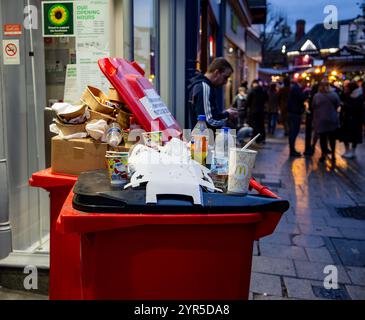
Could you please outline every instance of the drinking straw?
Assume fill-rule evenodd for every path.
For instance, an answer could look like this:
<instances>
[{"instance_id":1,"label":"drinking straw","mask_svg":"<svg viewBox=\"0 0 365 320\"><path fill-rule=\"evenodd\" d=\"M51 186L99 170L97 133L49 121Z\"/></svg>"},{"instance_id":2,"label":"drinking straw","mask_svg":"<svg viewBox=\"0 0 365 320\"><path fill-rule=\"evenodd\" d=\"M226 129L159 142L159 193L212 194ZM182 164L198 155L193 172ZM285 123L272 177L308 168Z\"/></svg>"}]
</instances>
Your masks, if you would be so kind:
<instances>
[{"instance_id":1,"label":"drinking straw","mask_svg":"<svg viewBox=\"0 0 365 320\"><path fill-rule=\"evenodd\" d=\"M255 140L261 135L259 134L258 134L248 142L241 150L242 151L243 151L248 148L251 144L255 142Z\"/></svg>"}]
</instances>

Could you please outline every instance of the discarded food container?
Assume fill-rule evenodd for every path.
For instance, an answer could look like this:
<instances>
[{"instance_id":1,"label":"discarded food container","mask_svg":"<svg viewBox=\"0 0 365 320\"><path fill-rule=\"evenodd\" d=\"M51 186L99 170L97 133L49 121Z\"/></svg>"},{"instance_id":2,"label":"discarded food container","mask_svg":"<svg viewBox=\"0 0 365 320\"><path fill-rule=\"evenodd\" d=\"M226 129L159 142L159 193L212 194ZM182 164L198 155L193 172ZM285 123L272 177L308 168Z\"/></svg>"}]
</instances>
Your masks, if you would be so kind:
<instances>
[{"instance_id":1,"label":"discarded food container","mask_svg":"<svg viewBox=\"0 0 365 320\"><path fill-rule=\"evenodd\" d=\"M87 86L87 88L83 93L81 100L82 102L87 104L92 110L110 115L114 112L114 108L109 106L105 103L108 99L108 97L99 89L91 86Z\"/></svg>"}]
</instances>

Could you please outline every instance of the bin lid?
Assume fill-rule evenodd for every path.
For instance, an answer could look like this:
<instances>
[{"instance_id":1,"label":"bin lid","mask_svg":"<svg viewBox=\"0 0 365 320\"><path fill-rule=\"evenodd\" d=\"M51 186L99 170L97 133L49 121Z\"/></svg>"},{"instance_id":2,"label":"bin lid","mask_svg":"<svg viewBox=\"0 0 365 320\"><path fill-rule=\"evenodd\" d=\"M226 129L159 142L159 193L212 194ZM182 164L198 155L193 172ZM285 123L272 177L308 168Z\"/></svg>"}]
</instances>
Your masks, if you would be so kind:
<instances>
[{"instance_id":1,"label":"bin lid","mask_svg":"<svg viewBox=\"0 0 365 320\"><path fill-rule=\"evenodd\" d=\"M121 58L104 58L98 60L98 64L101 70L113 86L120 96L127 104L142 127L147 131L163 131L163 137L166 142L169 137L180 137L182 133L180 126L170 112L166 105L165 105L149 80L144 77L144 70L134 61L130 63L126 60Z\"/></svg>"},{"instance_id":2,"label":"bin lid","mask_svg":"<svg viewBox=\"0 0 365 320\"><path fill-rule=\"evenodd\" d=\"M231 213L277 212L284 213L289 207L289 203L285 200L272 198L260 195L250 194L244 196L238 195L206 192L201 188L202 205L194 205L193 200L188 197L173 195L165 195L159 196L156 204L146 204L146 191L144 186L135 189L130 188L125 190L120 187L113 187L109 181L107 170L102 169L83 173L79 177L74 188L73 207L80 211L88 213L168 213L208 213L212 214L217 213Z\"/></svg>"}]
</instances>

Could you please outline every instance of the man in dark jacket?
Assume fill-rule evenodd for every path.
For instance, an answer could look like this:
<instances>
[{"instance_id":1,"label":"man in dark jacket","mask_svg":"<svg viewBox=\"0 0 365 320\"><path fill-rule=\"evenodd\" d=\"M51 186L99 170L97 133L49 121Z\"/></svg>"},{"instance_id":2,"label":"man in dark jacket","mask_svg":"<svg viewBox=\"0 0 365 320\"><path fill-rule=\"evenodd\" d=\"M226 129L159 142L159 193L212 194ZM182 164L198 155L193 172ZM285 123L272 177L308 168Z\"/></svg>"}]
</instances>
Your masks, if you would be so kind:
<instances>
[{"instance_id":1,"label":"man in dark jacket","mask_svg":"<svg viewBox=\"0 0 365 320\"><path fill-rule=\"evenodd\" d=\"M301 155L295 148L295 142L300 130L301 121L302 115L305 109L304 106L305 97L299 84L295 81L293 81L289 94L288 99L288 119L289 135L289 139L290 157L300 157Z\"/></svg>"},{"instance_id":2,"label":"man in dark jacket","mask_svg":"<svg viewBox=\"0 0 365 320\"><path fill-rule=\"evenodd\" d=\"M266 134L265 131L265 105L268 100L268 95L258 80L253 80L252 87L248 94L246 105L247 105L248 115L248 120L249 124L253 129L253 135L255 136L259 133L261 134L257 139L257 143L265 143Z\"/></svg>"},{"instance_id":3,"label":"man in dark jacket","mask_svg":"<svg viewBox=\"0 0 365 320\"><path fill-rule=\"evenodd\" d=\"M188 89L188 102L189 124L189 128L192 129L196 124L198 115L206 115L207 127L214 129L218 129L225 125L227 118L236 116L237 112L230 109L223 111L223 107L217 105L215 89L226 84L233 71L232 67L226 59L221 57L215 59L209 66L207 72L203 75L202 73L198 73L195 77L191 79L187 89Z\"/></svg>"}]
</instances>

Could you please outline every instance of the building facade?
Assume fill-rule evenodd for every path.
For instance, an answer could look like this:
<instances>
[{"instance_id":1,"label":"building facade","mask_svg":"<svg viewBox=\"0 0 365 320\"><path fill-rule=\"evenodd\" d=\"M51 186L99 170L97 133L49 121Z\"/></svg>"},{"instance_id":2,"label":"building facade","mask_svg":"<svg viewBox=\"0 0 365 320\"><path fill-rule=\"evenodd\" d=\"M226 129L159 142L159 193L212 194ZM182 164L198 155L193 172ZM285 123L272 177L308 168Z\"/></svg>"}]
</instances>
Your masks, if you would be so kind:
<instances>
[{"instance_id":1,"label":"building facade","mask_svg":"<svg viewBox=\"0 0 365 320\"><path fill-rule=\"evenodd\" d=\"M50 149L49 118L45 109L57 101L76 102L83 88L89 84L108 90L108 84L102 76L96 62L99 57L115 56L137 61L146 70L146 76L154 85L178 122L183 126L185 121L185 108L186 82L197 70L204 71L214 57L225 56L231 61L235 71L228 88L220 97L221 101L231 101L240 82L246 80L251 81L256 77L261 55L256 24L260 24L266 16L266 1L182 0L82 0L74 1L73 13L75 17L72 35L65 34L57 37L49 35L50 30L45 24L46 17L42 11L42 0L20 0L10 1L0 0L0 39L3 45L3 53L0 60L0 191L0 247L4 254L8 251L30 253L46 250L49 236L49 200L47 192L28 186L28 180L32 174L50 165ZM51 5L61 4L66 1L49 1Z\"/></svg>"}]
</instances>

